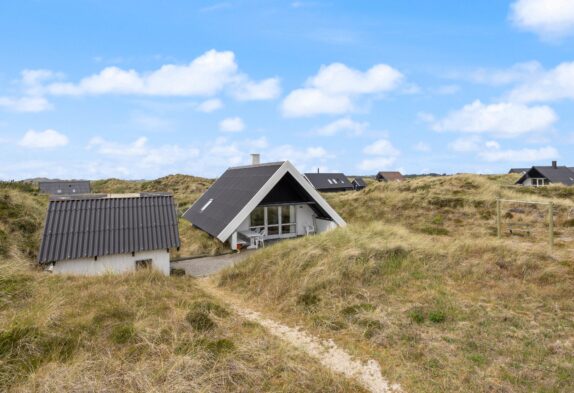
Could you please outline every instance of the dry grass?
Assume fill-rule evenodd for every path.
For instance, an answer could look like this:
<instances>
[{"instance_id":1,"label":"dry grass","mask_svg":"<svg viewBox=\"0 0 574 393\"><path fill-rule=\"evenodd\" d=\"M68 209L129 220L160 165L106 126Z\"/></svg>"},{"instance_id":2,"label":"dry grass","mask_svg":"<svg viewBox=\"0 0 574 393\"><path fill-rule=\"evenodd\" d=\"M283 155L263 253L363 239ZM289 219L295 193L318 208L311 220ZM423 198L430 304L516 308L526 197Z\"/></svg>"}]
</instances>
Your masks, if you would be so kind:
<instances>
[{"instance_id":1,"label":"dry grass","mask_svg":"<svg viewBox=\"0 0 574 393\"><path fill-rule=\"evenodd\" d=\"M184 277L165 277L152 273L141 272L137 274L89 278L53 276L28 270L22 261L2 260L0 264L0 391L27 392L76 392L80 391L121 392L241 392L264 391L298 392L307 391L361 391L357 386L327 372L310 359L297 353L271 337L257 324L249 323L233 314L197 288L192 279Z\"/></svg>"},{"instance_id":2,"label":"dry grass","mask_svg":"<svg viewBox=\"0 0 574 393\"><path fill-rule=\"evenodd\" d=\"M561 224L574 204L565 187L552 187L538 192L504 187L514 179L510 176L491 177L463 175L454 177L417 179L403 183L370 185L365 191L326 196L350 224L347 228L316 236L275 244L220 274L219 283L258 308L285 322L303 325L314 334L333 338L344 347L378 360L386 377L401 384L407 391L441 392L446 391L508 392L521 391L564 392L574 387L574 297L574 266L571 246L565 243L549 254L545 245L546 238L506 237L499 242L494 234L494 198L553 200L562 206L556 214ZM537 221L535 212L525 211L523 219ZM560 224L558 231L566 231L567 225Z\"/></svg>"}]
</instances>

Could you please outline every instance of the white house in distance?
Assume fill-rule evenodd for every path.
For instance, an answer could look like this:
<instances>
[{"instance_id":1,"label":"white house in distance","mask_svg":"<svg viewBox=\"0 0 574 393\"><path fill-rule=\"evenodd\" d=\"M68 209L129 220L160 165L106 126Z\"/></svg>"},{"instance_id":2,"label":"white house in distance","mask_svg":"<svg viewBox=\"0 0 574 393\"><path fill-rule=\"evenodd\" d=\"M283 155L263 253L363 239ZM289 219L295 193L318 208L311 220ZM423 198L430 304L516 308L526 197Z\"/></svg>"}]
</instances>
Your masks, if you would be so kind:
<instances>
[{"instance_id":1,"label":"white house in distance","mask_svg":"<svg viewBox=\"0 0 574 393\"><path fill-rule=\"evenodd\" d=\"M52 197L49 204L38 261L43 266L54 273L81 275L96 275L106 273L118 273L131 272L141 269L154 269L166 275L170 275L170 265L169 250L180 246L176 210L172 195L163 193L143 193L139 194L107 195L99 194Z\"/></svg>"},{"instance_id":2,"label":"white house in distance","mask_svg":"<svg viewBox=\"0 0 574 393\"><path fill-rule=\"evenodd\" d=\"M229 242L231 249L237 249L245 244L254 249L265 240L288 238L323 232L339 226L346 226L345 222L293 165L289 161L259 164L259 155L254 155L253 165L230 168L184 213L184 217L196 227L208 233L223 242Z\"/></svg>"}]
</instances>

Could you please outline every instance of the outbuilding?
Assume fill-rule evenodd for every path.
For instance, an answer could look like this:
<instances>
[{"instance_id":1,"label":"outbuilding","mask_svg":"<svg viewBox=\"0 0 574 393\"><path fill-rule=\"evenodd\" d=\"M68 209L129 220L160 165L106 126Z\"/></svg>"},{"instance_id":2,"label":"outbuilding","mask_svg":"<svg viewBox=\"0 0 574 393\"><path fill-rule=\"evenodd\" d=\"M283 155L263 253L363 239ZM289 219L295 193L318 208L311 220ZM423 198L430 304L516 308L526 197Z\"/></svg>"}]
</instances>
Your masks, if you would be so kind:
<instances>
[{"instance_id":1,"label":"outbuilding","mask_svg":"<svg viewBox=\"0 0 574 393\"><path fill-rule=\"evenodd\" d=\"M170 262L169 251L180 247L176 210L172 195L165 193L143 193L114 195L97 194L62 197L52 197L49 203L38 260L41 265L54 273L81 275L96 275L106 273L118 273L131 272L141 269L154 269L166 275L170 275Z\"/></svg>"},{"instance_id":2,"label":"outbuilding","mask_svg":"<svg viewBox=\"0 0 574 393\"><path fill-rule=\"evenodd\" d=\"M363 178L361 177L355 177L352 182L353 188L357 191L364 189L366 186L366 184Z\"/></svg>"},{"instance_id":3,"label":"outbuilding","mask_svg":"<svg viewBox=\"0 0 574 393\"><path fill-rule=\"evenodd\" d=\"M257 160L253 165L228 168L223 174L184 214L184 218L200 229L223 242L228 242L231 248L235 250L243 246L255 248L270 240L289 238L323 232L347 224L289 161L259 164Z\"/></svg>"}]
</instances>

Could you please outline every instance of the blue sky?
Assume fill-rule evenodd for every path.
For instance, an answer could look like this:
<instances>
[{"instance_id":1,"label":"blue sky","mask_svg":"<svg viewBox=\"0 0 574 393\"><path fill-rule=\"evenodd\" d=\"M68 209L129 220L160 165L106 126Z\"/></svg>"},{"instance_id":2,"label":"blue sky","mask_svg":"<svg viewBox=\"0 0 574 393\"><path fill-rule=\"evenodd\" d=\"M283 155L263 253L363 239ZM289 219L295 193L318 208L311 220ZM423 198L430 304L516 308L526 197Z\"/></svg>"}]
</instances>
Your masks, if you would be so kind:
<instances>
[{"instance_id":1,"label":"blue sky","mask_svg":"<svg viewBox=\"0 0 574 393\"><path fill-rule=\"evenodd\" d=\"M0 2L0 179L18 179L39 176L94 179L109 177L140 179L179 173L215 177L227 167L249 163L249 153L261 152L263 161L290 159L301 170L343 171L349 174L372 174L380 170L398 169L406 173L506 172L509 167L548 163L552 158L570 166L574 145L574 4L571 0L455 1L243 1L19 1Z\"/></svg>"}]
</instances>

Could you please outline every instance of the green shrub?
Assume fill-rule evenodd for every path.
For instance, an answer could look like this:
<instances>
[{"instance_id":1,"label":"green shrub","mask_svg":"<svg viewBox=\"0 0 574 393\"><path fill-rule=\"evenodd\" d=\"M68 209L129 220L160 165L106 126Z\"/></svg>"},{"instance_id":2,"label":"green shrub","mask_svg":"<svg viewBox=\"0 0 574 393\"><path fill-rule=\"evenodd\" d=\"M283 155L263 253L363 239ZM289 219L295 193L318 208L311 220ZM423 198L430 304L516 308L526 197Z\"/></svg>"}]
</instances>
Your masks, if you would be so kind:
<instances>
[{"instance_id":1,"label":"green shrub","mask_svg":"<svg viewBox=\"0 0 574 393\"><path fill-rule=\"evenodd\" d=\"M213 329L217 326L215 322L209 317L208 313L201 311L190 311L186 316L187 321L195 330L203 332L204 331L208 331Z\"/></svg>"},{"instance_id":2,"label":"green shrub","mask_svg":"<svg viewBox=\"0 0 574 393\"><path fill-rule=\"evenodd\" d=\"M304 293L299 296L297 300L297 304L302 305L306 307L311 307L317 305L320 301L320 299L318 295L311 291L305 291Z\"/></svg>"},{"instance_id":3,"label":"green shrub","mask_svg":"<svg viewBox=\"0 0 574 393\"><path fill-rule=\"evenodd\" d=\"M205 348L215 355L219 356L220 355L231 352L235 349L235 345L232 340L226 339L216 339L218 340L209 341L205 346Z\"/></svg>"},{"instance_id":4,"label":"green shrub","mask_svg":"<svg viewBox=\"0 0 574 393\"><path fill-rule=\"evenodd\" d=\"M411 320L419 324L424 322L426 317L422 309L418 308L414 308L416 309L412 309L409 313L409 316Z\"/></svg>"},{"instance_id":5,"label":"green shrub","mask_svg":"<svg viewBox=\"0 0 574 393\"><path fill-rule=\"evenodd\" d=\"M441 323L445 321L446 319L446 315L444 311L440 310L434 310L430 312L429 313L428 317L431 322L436 323Z\"/></svg>"},{"instance_id":6,"label":"green shrub","mask_svg":"<svg viewBox=\"0 0 574 393\"><path fill-rule=\"evenodd\" d=\"M8 237L6 233L0 229L0 256L7 256L9 249L8 241Z\"/></svg>"},{"instance_id":7,"label":"green shrub","mask_svg":"<svg viewBox=\"0 0 574 393\"><path fill-rule=\"evenodd\" d=\"M350 318L355 316L361 312L367 311L366 312L374 311L376 307L374 305L367 303L361 303L363 304L358 304L350 306L343 308L340 312L344 317Z\"/></svg>"},{"instance_id":8,"label":"green shrub","mask_svg":"<svg viewBox=\"0 0 574 393\"><path fill-rule=\"evenodd\" d=\"M229 311L220 305L213 302L209 300L201 300L193 303L190 308L191 311L202 312L207 314L212 313L218 317L223 318L229 316Z\"/></svg>"},{"instance_id":9,"label":"green shrub","mask_svg":"<svg viewBox=\"0 0 574 393\"><path fill-rule=\"evenodd\" d=\"M430 235L444 236L449 235L449 231L445 228L434 226L425 226L420 229L421 232Z\"/></svg>"},{"instance_id":10,"label":"green shrub","mask_svg":"<svg viewBox=\"0 0 574 393\"><path fill-rule=\"evenodd\" d=\"M117 344L124 344L130 342L136 335L136 331L134 325L131 323L122 323L124 324L117 325L113 327L111 332L110 337L113 342Z\"/></svg>"}]
</instances>

